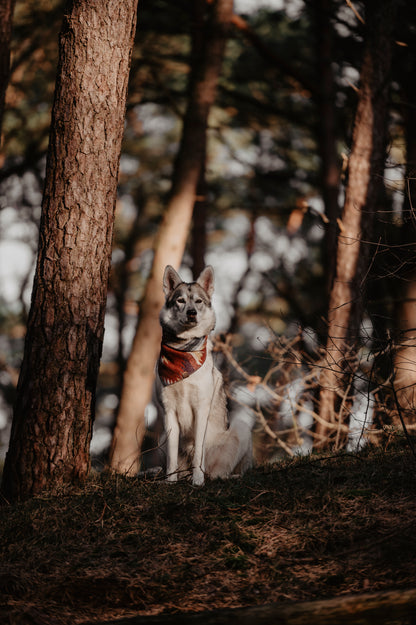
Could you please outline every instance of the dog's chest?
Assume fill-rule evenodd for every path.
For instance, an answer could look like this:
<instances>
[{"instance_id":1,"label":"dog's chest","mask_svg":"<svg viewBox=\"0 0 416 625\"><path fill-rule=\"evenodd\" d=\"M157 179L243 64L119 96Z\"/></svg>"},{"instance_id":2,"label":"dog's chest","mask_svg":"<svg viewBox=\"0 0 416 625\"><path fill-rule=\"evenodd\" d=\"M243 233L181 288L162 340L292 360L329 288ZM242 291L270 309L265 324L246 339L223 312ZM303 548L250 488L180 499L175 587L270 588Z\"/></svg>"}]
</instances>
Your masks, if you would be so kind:
<instances>
[{"instance_id":1,"label":"dog's chest","mask_svg":"<svg viewBox=\"0 0 416 625\"><path fill-rule=\"evenodd\" d=\"M206 362L195 373L184 379L161 389L161 395L165 411L172 411L176 413L177 419L182 431L186 431L193 428L194 418L205 408L209 409L212 399L213 390L212 359L209 355Z\"/></svg>"}]
</instances>

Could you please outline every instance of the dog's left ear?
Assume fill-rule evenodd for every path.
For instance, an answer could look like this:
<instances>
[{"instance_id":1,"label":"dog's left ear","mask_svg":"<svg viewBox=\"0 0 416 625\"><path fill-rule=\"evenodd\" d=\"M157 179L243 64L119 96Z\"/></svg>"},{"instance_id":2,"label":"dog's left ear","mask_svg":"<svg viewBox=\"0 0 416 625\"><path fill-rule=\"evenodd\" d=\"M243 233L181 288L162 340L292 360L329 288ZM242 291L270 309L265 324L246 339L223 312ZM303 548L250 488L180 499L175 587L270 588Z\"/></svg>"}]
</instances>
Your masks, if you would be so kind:
<instances>
[{"instance_id":1,"label":"dog's left ear","mask_svg":"<svg viewBox=\"0 0 416 625\"><path fill-rule=\"evenodd\" d=\"M163 290L166 297L180 284L183 282L179 275L171 265L167 265L164 272L163 281Z\"/></svg>"},{"instance_id":2,"label":"dog's left ear","mask_svg":"<svg viewBox=\"0 0 416 625\"><path fill-rule=\"evenodd\" d=\"M214 290L214 271L212 266L207 266L201 273L196 282L205 290L211 300Z\"/></svg>"}]
</instances>

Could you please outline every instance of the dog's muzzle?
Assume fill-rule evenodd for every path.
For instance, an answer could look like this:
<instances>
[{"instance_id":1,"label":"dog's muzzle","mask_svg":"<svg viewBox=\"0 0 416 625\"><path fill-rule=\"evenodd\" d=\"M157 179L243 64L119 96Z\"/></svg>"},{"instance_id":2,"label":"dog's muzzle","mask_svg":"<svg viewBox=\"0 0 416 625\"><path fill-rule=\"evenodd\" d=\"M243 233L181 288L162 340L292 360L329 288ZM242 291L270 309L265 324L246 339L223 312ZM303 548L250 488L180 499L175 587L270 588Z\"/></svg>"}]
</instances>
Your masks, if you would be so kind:
<instances>
[{"instance_id":1,"label":"dog's muzzle","mask_svg":"<svg viewBox=\"0 0 416 625\"><path fill-rule=\"evenodd\" d=\"M197 312L195 309L191 308L186 311L187 319L188 321L192 322L196 322L197 318Z\"/></svg>"}]
</instances>

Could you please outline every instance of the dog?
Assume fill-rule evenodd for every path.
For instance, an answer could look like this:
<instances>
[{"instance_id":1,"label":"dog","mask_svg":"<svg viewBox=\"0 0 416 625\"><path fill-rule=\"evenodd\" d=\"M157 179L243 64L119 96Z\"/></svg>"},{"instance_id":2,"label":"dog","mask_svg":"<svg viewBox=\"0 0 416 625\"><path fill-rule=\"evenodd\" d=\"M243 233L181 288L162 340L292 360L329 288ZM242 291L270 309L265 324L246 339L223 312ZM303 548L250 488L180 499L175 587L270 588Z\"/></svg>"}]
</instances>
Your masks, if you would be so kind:
<instances>
[{"instance_id":1,"label":"dog","mask_svg":"<svg viewBox=\"0 0 416 625\"><path fill-rule=\"evenodd\" d=\"M211 302L214 289L214 273L211 266L206 267L195 282L188 283L183 281L173 267L169 265L164 269L163 288L166 300L160 314L160 321L162 328L162 342L156 377L157 393L163 408L166 439L166 477L169 482L177 481L179 472L188 470L190 463L192 472L192 483L197 486L203 485L206 475L212 479L229 477L237 468L241 474L252 465L252 423L248 417L237 417L228 424L226 397L222 375L214 365L211 342L209 336L215 326L216 318Z\"/></svg>"}]
</instances>

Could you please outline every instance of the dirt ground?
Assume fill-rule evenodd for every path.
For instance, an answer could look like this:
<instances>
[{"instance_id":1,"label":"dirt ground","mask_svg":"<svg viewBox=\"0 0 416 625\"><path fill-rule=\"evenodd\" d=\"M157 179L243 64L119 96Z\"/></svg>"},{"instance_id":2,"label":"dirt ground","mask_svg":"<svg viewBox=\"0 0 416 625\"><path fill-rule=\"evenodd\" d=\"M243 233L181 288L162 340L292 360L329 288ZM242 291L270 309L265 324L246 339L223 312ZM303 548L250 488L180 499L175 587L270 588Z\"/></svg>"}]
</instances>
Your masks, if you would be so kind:
<instances>
[{"instance_id":1,"label":"dirt ground","mask_svg":"<svg viewBox=\"0 0 416 625\"><path fill-rule=\"evenodd\" d=\"M104 621L134 615L167 614L278 603L308 601L359 593L416 587L416 461L406 444L385 449L371 447L360 453L309 457L254 469L240 479L218 480L196 489L185 481L173 485L152 479L133 479L105 473L93 475L86 485L14 505L4 504L0 509L0 622L9 624L56 625Z\"/></svg>"}]
</instances>

